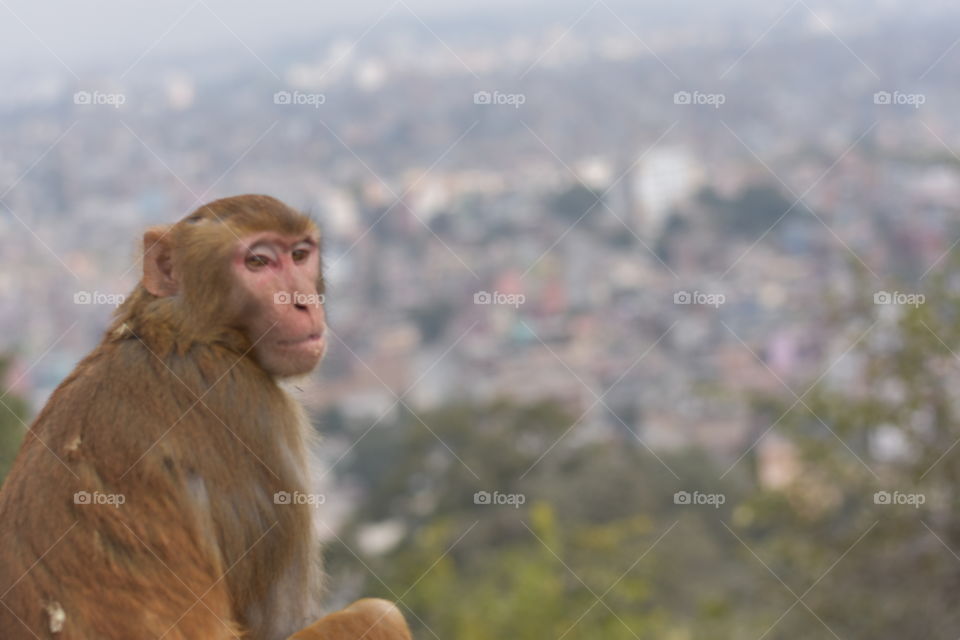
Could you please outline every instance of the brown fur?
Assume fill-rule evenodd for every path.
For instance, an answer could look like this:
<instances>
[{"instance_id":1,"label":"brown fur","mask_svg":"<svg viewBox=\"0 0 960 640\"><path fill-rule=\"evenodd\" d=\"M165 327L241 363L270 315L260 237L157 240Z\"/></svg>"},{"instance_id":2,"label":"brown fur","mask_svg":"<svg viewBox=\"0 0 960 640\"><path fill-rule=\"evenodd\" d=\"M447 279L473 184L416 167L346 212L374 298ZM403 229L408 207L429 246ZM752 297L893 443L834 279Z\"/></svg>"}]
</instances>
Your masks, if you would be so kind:
<instances>
[{"instance_id":1,"label":"brown fur","mask_svg":"<svg viewBox=\"0 0 960 640\"><path fill-rule=\"evenodd\" d=\"M329 615L313 625L291 636L290 640L325 640L336 639L367 640L410 640L411 636L404 618L395 605L382 599L362 599L343 610Z\"/></svg>"},{"instance_id":2,"label":"brown fur","mask_svg":"<svg viewBox=\"0 0 960 640\"><path fill-rule=\"evenodd\" d=\"M293 237L318 233L310 219L267 196L241 196L212 202L169 228L151 230L145 237L145 277L118 311L101 344L61 383L31 427L0 494L0 636L4 638L109 639L160 638L179 640L286 637L317 618L320 583L319 552L312 527L313 506L274 503L275 492L309 492L307 454L310 429L298 404L285 393L254 347L272 332L249 335L253 314L275 313L243 292L229 270L238 239L265 230ZM75 504L74 494L81 491L123 495L124 504ZM314 292L323 293L323 280L317 266ZM360 638L356 635L326 634L330 640ZM369 640L409 636L367 634Z\"/></svg>"}]
</instances>

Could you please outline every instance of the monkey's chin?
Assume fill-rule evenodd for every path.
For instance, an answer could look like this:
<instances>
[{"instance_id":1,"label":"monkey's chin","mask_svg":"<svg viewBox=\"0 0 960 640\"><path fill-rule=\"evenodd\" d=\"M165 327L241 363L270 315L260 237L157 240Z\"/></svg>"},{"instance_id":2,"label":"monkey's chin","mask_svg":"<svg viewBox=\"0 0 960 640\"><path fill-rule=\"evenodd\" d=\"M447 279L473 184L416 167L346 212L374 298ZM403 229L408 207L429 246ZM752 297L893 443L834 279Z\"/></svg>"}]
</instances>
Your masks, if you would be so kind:
<instances>
[{"instance_id":1,"label":"monkey's chin","mask_svg":"<svg viewBox=\"0 0 960 640\"><path fill-rule=\"evenodd\" d=\"M312 335L302 339L278 342L271 346L268 352L259 354L259 359L263 367L275 377L282 378L301 376L308 374L316 368L325 352L325 341L323 335Z\"/></svg>"}]
</instances>

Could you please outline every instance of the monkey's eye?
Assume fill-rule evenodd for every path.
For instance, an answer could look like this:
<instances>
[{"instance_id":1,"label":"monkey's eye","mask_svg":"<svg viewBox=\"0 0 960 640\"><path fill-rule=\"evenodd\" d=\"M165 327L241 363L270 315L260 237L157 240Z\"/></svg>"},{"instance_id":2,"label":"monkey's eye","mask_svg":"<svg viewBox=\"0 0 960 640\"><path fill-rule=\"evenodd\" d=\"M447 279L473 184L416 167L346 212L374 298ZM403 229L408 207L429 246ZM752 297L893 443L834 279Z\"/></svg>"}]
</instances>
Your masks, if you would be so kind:
<instances>
[{"instance_id":1,"label":"monkey's eye","mask_svg":"<svg viewBox=\"0 0 960 640\"><path fill-rule=\"evenodd\" d=\"M291 253L292 258L295 263L303 263L309 256L309 249L299 248L298 249L294 249Z\"/></svg>"},{"instance_id":2,"label":"monkey's eye","mask_svg":"<svg viewBox=\"0 0 960 640\"><path fill-rule=\"evenodd\" d=\"M261 269L269 264L269 260L266 256L255 254L249 254L245 260L245 264L248 269L255 270Z\"/></svg>"}]
</instances>

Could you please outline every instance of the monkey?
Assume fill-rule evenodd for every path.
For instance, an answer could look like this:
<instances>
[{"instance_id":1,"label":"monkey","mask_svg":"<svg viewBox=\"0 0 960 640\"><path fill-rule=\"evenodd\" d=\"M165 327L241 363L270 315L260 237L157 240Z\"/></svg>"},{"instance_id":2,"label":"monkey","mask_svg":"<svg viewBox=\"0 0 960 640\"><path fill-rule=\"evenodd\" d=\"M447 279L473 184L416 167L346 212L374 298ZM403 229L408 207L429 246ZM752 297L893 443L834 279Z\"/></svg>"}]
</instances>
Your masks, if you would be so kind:
<instances>
[{"instance_id":1,"label":"monkey","mask_svg":"<svg viewBox=\"0 0 960 640\"><path fill-rule=\"evenodd\" d=\"M57 387L29 429L0 492L0 637L6 640L37 638L64 640L164 638L168 640L282 639L311 640L410 640L405 618L392 602L364 599L340 611L321 617L322 565L315 529L315 503L289 497L309 496L309 441L313 430L300 404L287 392L283 381L312 372L325 352L324 282L319 230L311 218L267 195L242 195L211 201L172 225L149 228L143 236L143 277L116 312L99 345Z\"/></svg>"}]
</instances>

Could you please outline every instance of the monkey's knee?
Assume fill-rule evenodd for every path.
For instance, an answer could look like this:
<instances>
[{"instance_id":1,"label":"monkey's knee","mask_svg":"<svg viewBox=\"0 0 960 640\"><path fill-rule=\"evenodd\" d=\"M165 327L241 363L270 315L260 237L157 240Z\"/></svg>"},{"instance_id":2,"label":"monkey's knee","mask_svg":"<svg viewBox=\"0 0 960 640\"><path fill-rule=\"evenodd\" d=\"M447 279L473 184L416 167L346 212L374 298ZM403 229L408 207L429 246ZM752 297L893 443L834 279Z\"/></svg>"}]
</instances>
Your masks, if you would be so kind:
<instances>
[{"instance_id":1,"label":"monkey's knee","mask_svg":"<svg viewBox=\"0 0 960 640\"><path fill-rule=\"evenodd\" d=\"M365 598L355 602L343 610L330 614L309 627L292 636L289 640L368 640L411 640L412 638L404 616L396 605L386 600L377 598Z\"/></svg>"},{"instance_id":2,"label":"monkey's knee","mask_svg":"<svg viewBox=\"0 0 960 640\"><path fill-rule=\"evenodd\" d=\"M348 606L345 611L355 613L371 623L393 629L407 629L405 618L399 608L392 602L379 598L365 598L357 601Z\"/></svg>"}]
</instances>

